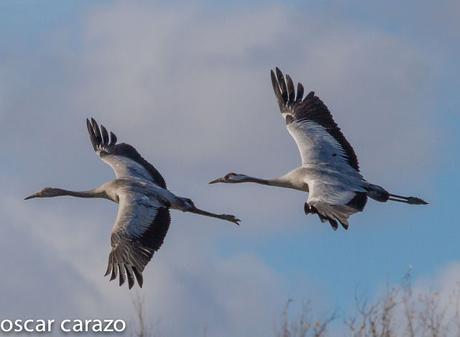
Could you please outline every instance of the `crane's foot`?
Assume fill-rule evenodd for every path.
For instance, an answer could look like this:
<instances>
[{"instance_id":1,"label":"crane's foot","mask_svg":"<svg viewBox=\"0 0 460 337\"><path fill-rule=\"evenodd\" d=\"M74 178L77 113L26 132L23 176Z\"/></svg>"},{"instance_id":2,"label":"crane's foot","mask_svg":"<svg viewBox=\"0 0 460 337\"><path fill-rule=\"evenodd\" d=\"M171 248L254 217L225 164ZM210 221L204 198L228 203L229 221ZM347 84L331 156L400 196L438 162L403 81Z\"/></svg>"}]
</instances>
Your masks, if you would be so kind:
<instances>
[{"instance_id":1,"label":"crane's foot","mask_svg":"<svg viewBox=\"0 0 460 337\"><path fill-rule=\"evenodd\" d=\"M407 201L409 204L420 205L425 205L429 203L419 198L415 197L409 197L408 196Z\"/></svg>"},{"instance_id":2,"label":"crane's foot","mask_svg":"<svg viewBox=\"0 0 460 337\"><path fill-rule=\"evenodd\" d=\"M223 219L233 223L239 226L239 223L241 220L232 215L222 214L220 217Z\"/></svg>"}]
</instances>

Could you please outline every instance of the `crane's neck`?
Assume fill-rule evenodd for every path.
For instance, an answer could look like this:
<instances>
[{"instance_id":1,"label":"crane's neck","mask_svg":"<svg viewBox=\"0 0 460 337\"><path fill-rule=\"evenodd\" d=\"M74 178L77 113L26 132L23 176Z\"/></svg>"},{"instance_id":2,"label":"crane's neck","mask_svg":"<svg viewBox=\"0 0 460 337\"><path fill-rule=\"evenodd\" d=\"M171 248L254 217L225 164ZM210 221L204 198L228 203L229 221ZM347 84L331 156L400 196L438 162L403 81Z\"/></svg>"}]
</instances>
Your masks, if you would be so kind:
<instances>
[{"instance_id":1,"label":"crane's neck","mask_svg":"<svg viewBox=\"0 0 460 337\"><path fill-rule=\"evenodd\" d=\"M59 188L54 188L49 192L44 195L37 195L40 197L50 197L67 196L71 196L81 198L102 198L111 200L115 201L105 190L104 188L100 187L94 189L83 191L77 191L67 190Z\"/></svg>"},{"instance_id":2,"label":"crane's neck","mask_svg":"<svg viewBox=\"0 0 460 337\"><path fill-rule=\"evenodd\" d=\"M52 196L70 196L82 198L104 198L103 194L105 194L101 191L98 191L95 189L84 191L74 191L62 189L56 189L55 192L56 193Z\"/></svg>"},{"instance_id":3,"label":"crane's neck","mask_svg":"<svg viewBox=\"0 0 460 337\"><path fill-rule=\"evenodd\" d=\"M280 178L269 179L265 179L254 177L249 176L245 176L232 181L235 183L253 183L271 186L281 187L288 188L293 188L293 187L287 180Z\"/></svg>"}]
</instances>

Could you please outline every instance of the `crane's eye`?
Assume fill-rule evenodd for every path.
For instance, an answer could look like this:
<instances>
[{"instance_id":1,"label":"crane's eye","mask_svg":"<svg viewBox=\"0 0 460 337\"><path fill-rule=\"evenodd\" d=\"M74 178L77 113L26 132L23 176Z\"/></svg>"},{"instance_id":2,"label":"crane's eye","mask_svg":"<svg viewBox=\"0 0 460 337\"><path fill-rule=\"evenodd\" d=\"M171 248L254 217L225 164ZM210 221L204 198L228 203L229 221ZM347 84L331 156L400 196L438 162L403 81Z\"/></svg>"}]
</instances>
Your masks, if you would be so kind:
<instances>
[{"instance_id":1,"label":"crane's eye","mask_svg":"<svg viewBox=\"0 0 460 337\"><path fill-rule=\"evenodd\" d=\"M234 176L236 176L236 174L232 172L230 173L229 173L223 177L225 178L223 179L227 180Z\"/></svg>"},{"instance_id":2,"label":"crane's eye","mask_svg":"<svg viewBox=\"0 0 460 337\"><path fill-rule=\"evenodd\" d=\"M194 205L194 204L192 200L187 198L188 199L185 199L186 204L191 207L195 206Z\"/></svg>"}]
</instances>

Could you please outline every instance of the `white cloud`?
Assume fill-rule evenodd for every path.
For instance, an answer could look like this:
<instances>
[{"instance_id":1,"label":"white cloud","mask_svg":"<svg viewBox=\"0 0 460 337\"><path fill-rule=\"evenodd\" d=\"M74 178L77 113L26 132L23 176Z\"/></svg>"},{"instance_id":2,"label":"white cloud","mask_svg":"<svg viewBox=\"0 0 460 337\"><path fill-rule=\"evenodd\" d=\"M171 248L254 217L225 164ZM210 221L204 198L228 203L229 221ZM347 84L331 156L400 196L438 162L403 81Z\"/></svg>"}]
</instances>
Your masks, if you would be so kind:
<instances>
[{"instance_id":1,"label":"white cloud","mask_svg":"<svg viewBox=\"0 0 460 337\"><path fill-rule=\"evenodd\" d=\"M246 13L236 12L227 15L203 12L198 8L165 8L161 6L120 2L94 12L88 19L83 56L83 80L76 96L80 111L94 111L102 120L109 120L113 128L122 130L129 140L135 136L142 149L151 150L158 159L179 162L182 167L212 166L221 167L235 166L269 175L277 175L298 165L298 154L279 117L269 81L268 70L277 65L320 95L329 106L360 155L362 167L375 180L384 174L388 183L394 181L401 171L413 171L412 179L424 177L436 152L435 138L437 131L432 126L434 99L429 97L429 84L432 79L433 60L403 38L380 31L371 31L339 21L332 25L324 25L321 17L297 14L282 7L272 7Z\"/></svg>"}]
</instances>

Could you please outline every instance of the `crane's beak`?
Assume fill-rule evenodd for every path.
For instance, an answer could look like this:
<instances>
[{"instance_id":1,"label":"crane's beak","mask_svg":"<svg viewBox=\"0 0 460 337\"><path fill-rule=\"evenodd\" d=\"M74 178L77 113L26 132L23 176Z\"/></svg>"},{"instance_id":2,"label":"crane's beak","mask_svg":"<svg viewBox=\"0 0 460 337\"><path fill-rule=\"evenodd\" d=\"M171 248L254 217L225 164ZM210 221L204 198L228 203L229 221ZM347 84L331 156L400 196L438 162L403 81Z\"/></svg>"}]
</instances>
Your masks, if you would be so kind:
<instances>
[{"instance_id":1,"label":"crane's beak","mask_svg":"<svg viewBox=\"0 0 460 337\"><path fill-rule=\"evenodd\" d=\"M27 200L38 197L39 195L39 193L35 193L33 194L28 196L23 199L26 200Z\"/></svg>"},{"instance_id":2,"label":"crane's beak","mask_svg":"<svg viewBox=\"0 0 460 337\"><path fill-rule=\"evenodd\" d=\"M209 184L221 183L225 182L224 178L218 178L216 179L215 179L209 182Z\"/></svg>"}]
</instances>

